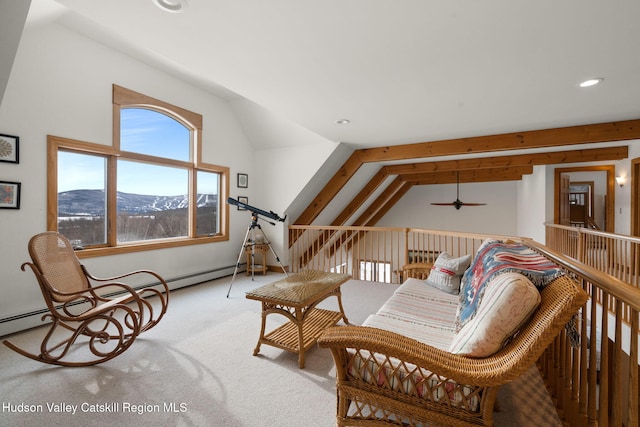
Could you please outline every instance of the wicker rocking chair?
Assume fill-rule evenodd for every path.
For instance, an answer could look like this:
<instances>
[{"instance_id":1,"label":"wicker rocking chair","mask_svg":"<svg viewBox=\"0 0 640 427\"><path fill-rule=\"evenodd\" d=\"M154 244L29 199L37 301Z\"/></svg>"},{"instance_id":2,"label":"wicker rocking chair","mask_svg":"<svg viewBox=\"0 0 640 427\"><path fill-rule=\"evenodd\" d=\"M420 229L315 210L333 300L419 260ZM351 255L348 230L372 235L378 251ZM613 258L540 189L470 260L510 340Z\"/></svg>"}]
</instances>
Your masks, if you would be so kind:
<instances>
[{"instance_id":1,"label":"wicker rocking chair","mask_svg":"<svg viewBox=\"0 0 640 427\"><path fill-rule=\"evenodd\" d=\"M27 266L34 272L49 311L41 320L51 320L52 324L40 347L40 354L30 353L5 340L4 344L22 355L43 363L66 366L85 366L98 364L114 358L129 348L139 334L155 326L166 312L169 298L169 289L164 279L153 271L141 270L110 278L99 278L92 276L80 262L67 238L56 232L45 232L32 237L27 245L32 262L26 262L20 267L24 272ZM116 280L139 274L146 274L159 283L137 290ZM160 306L156 313L149 297L158 297ZM88 345L88 350L79 348L82 344Z\"/></svg>"}]
</instances>

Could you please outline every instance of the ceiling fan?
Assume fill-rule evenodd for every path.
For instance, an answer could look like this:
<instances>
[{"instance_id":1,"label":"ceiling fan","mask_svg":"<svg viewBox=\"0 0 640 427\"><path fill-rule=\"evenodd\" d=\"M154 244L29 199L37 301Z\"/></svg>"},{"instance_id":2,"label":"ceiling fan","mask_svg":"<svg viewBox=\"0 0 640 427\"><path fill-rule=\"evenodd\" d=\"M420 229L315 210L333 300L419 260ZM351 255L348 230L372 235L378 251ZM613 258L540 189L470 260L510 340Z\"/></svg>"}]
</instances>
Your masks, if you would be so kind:
<instances>
[{"instance_id":1,"label":"ceiling fan","mask_svg":"<svg viewBox=\"0 0 640 427\"><path fill-rule=\"evenodd\" d=\"M458 210L463 206L482 206L487 204L485 203L468 203L462 202L459 198L459 171L456 171L456 180L457 196L455 201L454 202L444 203L431 203L431 205L444 206L453 206Z\"/></svg>"}]
</instances>

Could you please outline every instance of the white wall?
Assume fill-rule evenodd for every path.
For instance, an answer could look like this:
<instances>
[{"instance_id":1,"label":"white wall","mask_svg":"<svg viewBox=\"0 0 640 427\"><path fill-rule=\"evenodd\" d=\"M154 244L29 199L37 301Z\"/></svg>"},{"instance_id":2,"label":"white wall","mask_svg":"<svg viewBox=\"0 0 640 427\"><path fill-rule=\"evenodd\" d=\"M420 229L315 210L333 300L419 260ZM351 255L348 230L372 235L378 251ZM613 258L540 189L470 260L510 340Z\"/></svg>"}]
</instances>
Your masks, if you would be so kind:
<instances>
[{"instance_id":1,"label":"white wall","mask_svg":"<svg viewBox=\"0 0 640 427\"><path fill-rule=\"evenodd\" d=\"M456 184L415 186L386 214L377 225L381 226L410 227L453 231L487 233L492 234L513 235L517 233L517 208L515 203L517 192L517 184L514 180L506 182L482 183L460 183L460 200L467 202L487 203L487 206L464 206L457 210L451 206L432 206L431 202L453 202L456 198Z\"/></svg>"},{"instance_id":2,"label":"white wall","mask_svg":"<svg viewBox=\"0 0 640 427\"><path fill-rule=\"evenodd\" d=\"M239 119L244 131L254 148L253 159L253 168L250 174L248 190L238 189L237 194L232 192L231 197L244 196L250 188L253 195L249 200L248 204L260 209L274 212L282 217L293 214L287 211L294 199L300 195L304 188L319 170L327 159L336 151L338 144L318 135L299 125L275 114L264 108L246 99L234 99L231 104ZM287 225L296 219L294 211L293 218L289 217L286 222L277 222L275 227L262 220L258 221L284 266L288 265L288 255L286 241L288 234ZM268 254L268 265L278 266L274 256ZM249 213L245 213L246 226L250 223ZM268 149L264 147L277 147Z\"/></svg>"},{"instance_id":3,"label":"white wall","mask_svg":"<svg viewBox=\"0 0 640 427\"><path fill-rule=\"evenodd\" d=\"M29 259L26 246L30 236L46 230L46 138L48 134L101 144L112 144L112 83L117 84L203 115L203 159L207 162L231 167L231 193L236 194L235 173L253 170L253 150L227 102L86 38L55 24L25 29L0 109L0 132L20 136L20 164L0 163L0 179L22 182L22 197L20 210L0 210L0 232L2 248L0 294L0 320L44 307L33 273L20 271L20 264ZM170 279L235 265L236 258L245 230L245 215L231 208L230 241L219 243L87 259L83 261L93 273L99 276L111 275L141 268L151 269ZM0 335L40 322L35 318L24 323L10 322L0 323ZM247 194L251 200L255 190L250 188Z\"/></svg>"},{"instance_id":4,"label":"white wall","mask_svg":"<svg viewBox=\"0 0 640 427\"><path fill-rule=\"evenodd\" d=\"M254 205L250 199L250 204L265 210L271 210L281 216L289 214L286 210L290 203L302 190L305 185L335 148L335 144L319 143L320 144L285 147L268 150L257 150L254 159L254 172L260 179ZM262 227L283 264L288 265L288 245L284 243L288 237L287 225L297 219L289 217L285 222L277 222L276 227L263 223ZM276 260L271 254L267 257L269 265L277 266Z\"/></svg>"},{"instance_id":5,"label":"white wall","mask_svg":"<svg viewBox=\"0 0 640 427\"><path fill-rule=\"evenodd\" d=\"M546 173L545 166L535 166L531 175L524 175L522 180L517 183L517 228L516 235L524 237L529 237L541 243L545 243L545 233L544 224L546 220L546 205L547 201L545 197L546 187ZM553 204L553 196L549 201Z\"/></svg>"}]
</instances>

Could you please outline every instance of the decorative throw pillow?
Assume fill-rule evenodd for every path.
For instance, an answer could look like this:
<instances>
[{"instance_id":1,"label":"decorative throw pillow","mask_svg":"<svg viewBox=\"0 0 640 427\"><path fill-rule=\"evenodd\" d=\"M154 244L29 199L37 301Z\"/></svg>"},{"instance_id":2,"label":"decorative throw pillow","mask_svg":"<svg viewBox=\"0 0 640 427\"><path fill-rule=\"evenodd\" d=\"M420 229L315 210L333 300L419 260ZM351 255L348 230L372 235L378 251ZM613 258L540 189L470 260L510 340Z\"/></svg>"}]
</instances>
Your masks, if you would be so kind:
<instances>
[{"instance_id":1,"label":"decorative throw pillow","mask_svg":"<svg viewBox=\"0 0 640 427\"><path fill-rule=\"evenodd\" d=\"M510 271L517 272L525 276L540 290L563 274L562 270L550 260L522 244L516 243L505 243L495 240L486 240L479 248L476 255L469 268L462 277L460 293L460 302L456 319L456 330L460 330L465 324L473 318L483 296L484 288L491 278L497 274Z\"/></svg>"},{"instance_id":2,"label":"decorative throw pillow","mask_svg":"<svg viewBox=\"0 0 640 427\"><path fill-rule=\"evenodd\" d=\"M486 286L483 298L473 319L464 325L456 334L449 350L452 353L475 357L487 357L497 352L510 337L514 335L529 318L540 303L541 299L539 292L529 279L521 274L513 272L507 272L493 277Z\"/></svg>"},{"instance_id":3,"label":"decorative throw pillow","mask_svg":"<svg viewBox=\"0 0 640 427\"><path fill-rule=\"evenodd\" d=\"M454 258L446 252L442 252L438 257L435 262L426 281L428 285L435 287L451 294L458 294L459 292L462 276L471 263L471 255L466 255L458 258Z\"/></svg>"}]
</instances>

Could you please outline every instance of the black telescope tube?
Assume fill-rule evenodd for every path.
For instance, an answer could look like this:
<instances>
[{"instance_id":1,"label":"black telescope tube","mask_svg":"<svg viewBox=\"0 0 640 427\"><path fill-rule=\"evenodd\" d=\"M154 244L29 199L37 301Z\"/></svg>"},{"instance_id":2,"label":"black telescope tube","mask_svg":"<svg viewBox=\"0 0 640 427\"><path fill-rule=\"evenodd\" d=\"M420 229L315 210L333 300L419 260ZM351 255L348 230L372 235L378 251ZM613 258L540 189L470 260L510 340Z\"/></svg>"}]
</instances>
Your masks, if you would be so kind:
<instances>
[{"instance_id":1,"label":"black telescope tube","mask_svg":"<svg viewBox=\"0 0 640 427\"><path fill-rule=\"evenodd\" d=\"M227 201L229 205L235 205L250 211L255 214L260 215L273 220L283 222L285 221L286 217L282 218L277 214L272 211L268 212L239 201L230 197L229 197Z\"/></svg>"}]
</instances>

